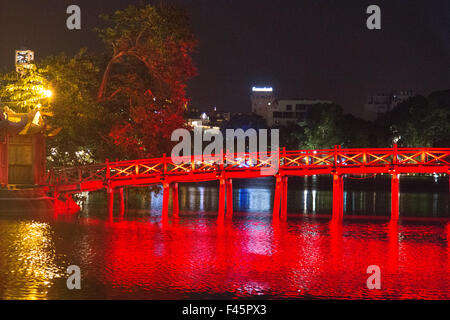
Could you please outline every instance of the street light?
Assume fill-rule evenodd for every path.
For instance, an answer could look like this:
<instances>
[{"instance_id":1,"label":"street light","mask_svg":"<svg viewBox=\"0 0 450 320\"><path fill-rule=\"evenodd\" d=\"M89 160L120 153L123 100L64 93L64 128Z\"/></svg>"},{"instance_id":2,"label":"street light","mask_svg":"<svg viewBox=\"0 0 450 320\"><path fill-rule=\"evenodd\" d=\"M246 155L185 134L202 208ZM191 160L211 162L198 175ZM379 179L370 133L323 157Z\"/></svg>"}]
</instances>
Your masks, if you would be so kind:
<instances>
[{"instance_id":1,"label":"street light","mask_svg":"<svg viewBox=\"0 0 450 320\"><path fill-rule=\"evenodd\" d=\"M45 89L44 94L47 98L51 98L53 95L53 94L52 90L46 90Z\"/></svg>"}]
</instances>

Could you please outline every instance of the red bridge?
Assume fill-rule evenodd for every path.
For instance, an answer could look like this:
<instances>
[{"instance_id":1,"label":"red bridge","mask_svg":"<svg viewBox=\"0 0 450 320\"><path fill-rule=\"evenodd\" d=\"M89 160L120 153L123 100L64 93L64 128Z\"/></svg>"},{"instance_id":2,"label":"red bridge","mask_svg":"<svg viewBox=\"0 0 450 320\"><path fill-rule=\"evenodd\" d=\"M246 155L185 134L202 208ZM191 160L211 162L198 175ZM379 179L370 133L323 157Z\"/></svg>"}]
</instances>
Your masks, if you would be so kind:
<instances>
[{"instance_id":1,"label":"red bridge","mask_svg":"<svg viewBox=\"0 0 450 320\"><path fill-rule=\"evenodd\" d=\"M443 173L450 174L450 148L398 148L395 144L392 148L362 149L343 149L339 146L326 150L307 150L291 151L281 150L267 154L258 153L224 154L215 159L199 157L184 157L181 164L175 164L170 157L115 162L70 168L55 168L50 171L47 181L50 190L57 196L63 194L68 195L79 192L106 189L109 197L109 210L112 215L114 194L119 192L120 212L124 212L123 186L146 186L156 184L163 184L163 219L169 215L169 193L172 192L172 210L174 215L178 215L178 183L220 180L219 195L219 219L231 218L233 213L232 179L255 178L262 177L261 168L270 168L271 161L278 161L279 170L275 173L276 183L273 211L273 219L287 219L287 188L289 176L325 175L333 175L333 219L341 219L343 214L344 175L391 174L391 219L399 219L399 175L411 173Z\"/></svg>"}]
</instances>

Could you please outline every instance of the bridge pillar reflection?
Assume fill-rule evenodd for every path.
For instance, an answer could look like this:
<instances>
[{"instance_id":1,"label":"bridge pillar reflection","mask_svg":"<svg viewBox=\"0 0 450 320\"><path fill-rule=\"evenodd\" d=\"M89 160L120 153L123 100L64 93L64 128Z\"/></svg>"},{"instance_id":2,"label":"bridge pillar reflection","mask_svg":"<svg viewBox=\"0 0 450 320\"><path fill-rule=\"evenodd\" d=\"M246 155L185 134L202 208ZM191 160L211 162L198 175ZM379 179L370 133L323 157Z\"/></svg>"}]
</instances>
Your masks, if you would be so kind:
<instances>
[{"instance_id":1,"label":"bridge pillar reflection","mask_svg":"<svg viewBox=\"0 0 450 320\"><path fill-rule=\"evenodd\" d=\"M170 192L170 184L167 182L163 182L163 199L162 214L162 218L164 219L168 217L169 202Z\"/></svg>"},{"instance_id":2,"label":"bridge pillar reflection","mask_svg":"<svg viewBox=\"0 0 450 320\"><path fill-rule=\"evenodd\" d=\"M335 219L333 220L341 219L343 218L343 214L344 194L344 184L343 175L339 174L333 174L333 198L332 219Z\"/></svg>"},{"instance_id":3,"label":"bridge pillar reflection","mask_svg":"<svg viewBox=\"0 0 450 320\"><path fill-rule=\"evenodd\" d=\"M233 214L233 196L232 179L227 179L225 180L226 188L226 199L227 197L226 204L226 217L227 219L231 219Z\"/></svg>"},{"instance_id":4,"label":"bridge pillar reflection","mask_svg":"<svg viewBox=\"0 0 450 320\"><path fill-rule=\"evenodd\" d=\"M119 188L117 192L119 196L119 208L120 216L123 216L125 212L125 205L124 194L124 190L123 188Z\"/></svg>"},{"instance_id":5,"label":"bridge pillar reflection","mask_svg":"<svg viewBox=\"0 0 450 320\"><path fill-rule=\"evenodd\" d=\"M281 180L282 181L281 204L281 211L280 216L281 220L287 220L287 196L288 182L288 178L287 176L283 176Z\"/></svg>"},{"instance_id":6,"label":"bridge pillar reflection","mask_svg":"<svg viewBox=\"0 0 450 320\"><path fill-rule=\"evenodd\" d=\"M287 193L288 177L286 176L277 175L276 180L274 200L273 209L273 219L277 221L280 217L283 221L287 219Z\"/></svg>"},{"instance_id":7,"label":"bridge pillar reflection","mask_svg":"<svg viewBox=\"0 0 450 320\"><path fill-rule=\"evenodd\" d=\"M218 210L219 220L223 220L225 216L225 206L226 198L225 200L226 190L226 182L224 178L221 178L219 182L219 203Z\"/></svg>"},{"instance_id":8,"label":"bridge pillar reflection","mask_svg":"<svg viewBox=\"0 0 450 320\"><path fill-rule=\"evenodd\" d=\"M398 220L399 216L399 175L397 174L392 174L391 183L391 220Z\"/></svg>"},{"instance_id":9,"label":"bridge pillar reflection","mask_svg":"<svg viewBox=\"0 0 450 320\"><path fill-rule=\"evenodd\" d=\"M113 217L114 205L114 189L110 187L107 188L108 207L108 213L111 219Z\"/></svg>"},{"instance_id":10,"label":"bridge pillar reflection","mask_svg":"<svg viewBox=\"0 0 450 320\"><path fill-rule=\"evenodd\" d=\"M178 188L178 183L175 182L171 184L172 194L172 199L173 205L172 209L173 215L178 215L179 213L179 207Z\"/></svg>"},{"instance_id":11,"label":"bridge pillar reflection","mask_svg":"<svg viewBox=\"0 0 450 320\"><path fill-rule=\"evenodd\" d=\"M273 213L273 220L279 220L280 214L280 203L282 188L282 176L278 175L276 177L275 192L274 196Z\"/></svg>"}]
</instances>

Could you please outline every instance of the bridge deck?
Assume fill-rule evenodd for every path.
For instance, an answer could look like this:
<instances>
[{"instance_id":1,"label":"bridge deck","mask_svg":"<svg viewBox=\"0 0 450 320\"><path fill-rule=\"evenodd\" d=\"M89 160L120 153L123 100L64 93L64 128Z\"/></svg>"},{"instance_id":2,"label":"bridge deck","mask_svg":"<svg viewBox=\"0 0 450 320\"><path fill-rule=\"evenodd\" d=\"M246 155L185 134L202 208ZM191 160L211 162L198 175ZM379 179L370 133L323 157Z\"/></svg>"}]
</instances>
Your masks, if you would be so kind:
<instances>
[{"instance_id":1,"label":"bridge deck","mask_svg":"<svg viewBox=\"0 0 450 320\"><path fill-rule=\"evenodd\" d=\"M343 187L342 176L348 174L356 175L375 174L391 174L393 178L392 202L393 200L392 212L398 211L398 175L412 173L450 173L450 148L398 148L395 144L392 148L343 149L337 146L333 149L317 150L280 151L265 153L224 154L206 157L200 156L183 157L176 159L169 157L113 162L70 168L54 168L49 172L47 183L50 190L56 193L75 193L83 191L93 191L105 188L111 195L114 189L130 186L142 186L156 184L163 184L165 193L169 194L169 188L180 182L194 182L220 180L226 186L220 195L220 201L225 198L226 189L230 193L232 189L231 183L232 179L253 178L268 176L277 176L275 202L281 201L281 217L285 216L285 197L288 176L323 175L335 175L334 191L333 195L334 201L333 215L342 216L342 198ZM278 210L278 205L274 205L274 212ZM233 201L229 196L227 202ZM274 213L274 217L279 215Z\"/></svg>"}]
</instances>

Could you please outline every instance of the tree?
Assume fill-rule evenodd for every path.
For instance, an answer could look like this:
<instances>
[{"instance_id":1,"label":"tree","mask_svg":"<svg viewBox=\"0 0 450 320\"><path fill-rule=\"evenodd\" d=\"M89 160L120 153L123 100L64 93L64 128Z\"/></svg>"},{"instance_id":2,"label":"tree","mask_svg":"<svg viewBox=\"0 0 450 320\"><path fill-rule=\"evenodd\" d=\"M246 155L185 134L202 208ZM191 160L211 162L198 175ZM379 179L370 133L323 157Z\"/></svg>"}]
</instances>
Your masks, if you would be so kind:
<instances>
[{"instance_id":1,"label":"tree","mask_svg":"<svg viewBox=\"0 0 450 320\"><path fill-rule=\"evenodd\" d=\"M112 51L112 56L106 65L97 96L98 101L121 117L114 124L109 136L112 140L127 156L142 157L156 156L164 152L170 152L170 136L173 130L183 127L185 122L183 116L187 102L185 89L187 82L196 72L190 56L196 45L196 41L189 28L188 19L184 11L171 6L161 4L157 6L129 7L124 10L119 10L110 15L104 15L103 18L111 24L109 28L98 30L101 37Z\"/></svg>"},{"instance_id":2,"label":"tree","mask_svg":"<svg viewBox=\"0 0 450 320\"><path fill-rule=\"evenodd\" d=\"M431 93L428 98L428 104L430 112L426 120L428 125L427 130L428 135L432 141L431 142L432 147L446 147L450 146L450 90L446 90L444 91L439 91Z\"/></svg>"},{"instance_id":3,"label":"tree","mask_svg":"<svg viewBox=\"0 0 450 320\"><path fill-rule=\"evenodd\" d=\"M62 54L44 59L40 64L47 70L47 76L55 94L51 103L52 116L46 119L52 126L62 128L61 132L56 136L48 140L50 165L60 166L82 164L98 161L120 155L114 151L109 136L111 128L111 123L117 119L117 115L109 111L104 105L97 102L96 95L101 79L100 63L98 58L91 54L86 49L82 49L72 57Z\"/></svg>"},{"instance_id":4,"label":"tree","mask_svg":"<svg viewBox=\"0 0 450 320\"><path fill-rule=\"evenodd\" d=\"M16 71L1 75L0 79L2 86L0 86L0 98L3 103L9 105L12 111L26 113L44 106L42 105L48 106L48 102L52 95L52 93L49 82L46 76L47 70L44 68L37 68L36 65L31 65L30 69L27 69L26 73L22 76L18 75Z\"/></svg>"},{"instance_id":5,"label":"tree","mask_svg":"<svg viewBox=\"0 0 450 320\"><path fill-rule=\"evenodd\" d=\"M280 145L284 147L288 150L295 150L303 148L304 143L306 139L304 129L304 127L298 123L294 123L279 127L280 137Z\"/></svg>"},{"instance_id":6,"label":"tree","mask_svg":"<svg viewBox=\"0 0 450 320\"><path fill-rule=\"evenodd\" d=\"M373 124L360 118L354 116L350 114L346 114L343 118L341 123L343 130L341 131L343 135L342 140L342 146L350 148L361 148L374 147L377 145L377 141L376 136L372 135L375 131L375 128Z\"/></svg>"},{"instance_id":7,"label":"tree","mask_svg":"<svg viewBox=\"0 0 450 320\"><path fill-rule=\"evenodd\" d=\"M444 147L449 145L450 141L450 90L431 93L428 97L418 96L413 97L399 104L397 107L386 114L379 120L377 124L386 129L388 133L386 136L387 142L392 141L397 142L400 146L409 147Z\"/></svg>"},{"instance_id":8,"label":"tree","mask_svg":"<svg viewBox=\"0 0 450 320\"><path fill-rule=\"evenodd\" d=\"M310 149L325 149L334 148L335 145L342 145L344 141L343 132L343 114L341 106L334 104L326 104L322 105L318 105L311 109L307 117L307 121L301 125L304 127L305 140L302 145L303 148Z\"/></svg>"},{"instance_id":9,"label":"tree","mask_svg":"<svg viewBox=\"0 0 450 320\"><path fill-rule=\"evenodd\" d=\"M12 101L16 111L25 112L35 108L41 102L42 106L51 116L47 120L52 126L62 129L59 135L48 140L50 165L75 165L110 159L124 159L159 156L171 150L170 138L172 131L185 125L183 116L187 102L185 89L187 81L196 73L190 56L197 42L189 28L187 16L182 10L166 5L157 6L132 6L102 17L110 24L107 28L98 30L100 36L107 46L109 52L102 55L94 55L83 49L72 57L62 54L44 59L24 77L20 78L14 73L3 75L4 86L0 89L0 98L4 101ZM45 95L50 92L47 88L51 88L53 95L51 100Z\"/></svg>"}]
</instances>

